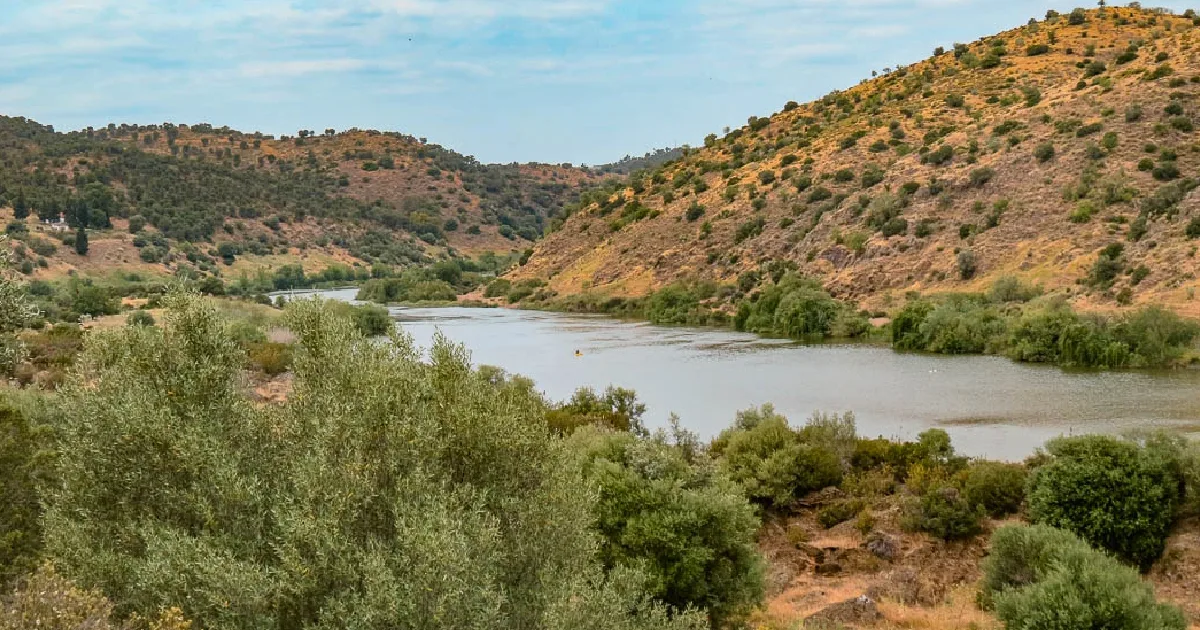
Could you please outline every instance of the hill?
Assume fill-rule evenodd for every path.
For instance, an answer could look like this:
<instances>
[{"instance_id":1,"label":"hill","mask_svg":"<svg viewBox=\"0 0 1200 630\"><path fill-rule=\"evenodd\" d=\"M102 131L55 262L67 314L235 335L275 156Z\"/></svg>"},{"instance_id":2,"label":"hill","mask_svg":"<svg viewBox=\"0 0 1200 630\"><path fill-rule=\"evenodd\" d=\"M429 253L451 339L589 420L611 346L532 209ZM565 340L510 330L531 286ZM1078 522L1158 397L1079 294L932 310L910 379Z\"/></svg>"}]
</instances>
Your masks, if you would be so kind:
<instances>
[{"instance_id":1,"label":"hill","mask_svg":"<svg viewBox=\"0 0 1200 630\"><path fill-rule=\"evenodd\" d=\"M985 290L999 276L1014 275L1037 283L1083 307L1112 310L1128 304L1161 303L1196 315L1196 237L1200 237L1200 198L1195 191L1200 148L1194 129L1200 91L1197 18L1133 6L1058 14L970 43L936 50L930 59L895 69L807 104L788 103L780 114L750 118L748 124L658 167L632 175L623 184L590 192L565 223L537 245L529 263L513 273L513 280L548 281L548 292L562 297L583 294L638 297L680 279L696 278L737 285L745 293L770 276L762 266L783 264L822 281L832 293L871 309L889 308L911 290L929 293Z\"/></svg>"},{"instance_id":2,"label":"hill","mask_svg":"<svg viewBox=\"0 0 1200 630\"><path fill-rule=\"evenodd\" d=\"M169 272L185 261L216 274L218 258L232 264L241 257L257 257L269 263L303 260L315 267L337 263L402 265L448 256L520 252L543 233L543 226L598 176L587 170L557 165L527 164L488 165L413 136L378 131L300 132L296 137L274 137L206 125L121 125L64 133L23 118L0 117L0 216L10 234L27 243L16 251L30 275L52 277L71 270L99 272L121 269ZM72 246L75 230L82 225L89 230L90 256L76 256ZM56 234L46 223L62 216L71 228Z\"/></svg>"}]
</instances>

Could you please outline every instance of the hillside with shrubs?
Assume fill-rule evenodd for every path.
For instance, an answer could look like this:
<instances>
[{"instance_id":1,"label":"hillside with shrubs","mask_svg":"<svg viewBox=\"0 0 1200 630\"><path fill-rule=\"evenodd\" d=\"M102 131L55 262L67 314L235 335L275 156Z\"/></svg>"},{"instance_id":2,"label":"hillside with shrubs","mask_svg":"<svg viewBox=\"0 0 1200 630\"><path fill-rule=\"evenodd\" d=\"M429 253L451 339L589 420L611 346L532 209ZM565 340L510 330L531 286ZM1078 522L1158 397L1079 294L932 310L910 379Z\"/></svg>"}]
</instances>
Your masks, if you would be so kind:
<instances>
[{"instance_id":1,"label":"hillside with shrubs","mask_svg":"<svg viewBox=\"0 0 1200 630\"><path fill-rule=\"evenodd\" d=\"M559 215L598 174L568 165L528 164L486 164L422 139L398 133L358 130L313 132L277 137L198 124L117 125L64 133L23 118L0 117L0 219L12 240L18 269L32 278L54 279L76 270L90 276L125 271L164 275L186 267L200 275L227 276L237 261L249 259L266 268L302 261L311 272L333 264L409 266L448 257L522 253L541 235L548 220Z\"/></svg>"},{"instance_id":2,"label":"hillside with shrubs","mask_svg":"<svg viewBox=\"0 0 1200 630\"><path fill-rule=\"evenodd\" d=\"M673 161L638 171L621 182L590 191L536 248L529 262L509 277L511 282L538 282L546 299L602 302L611 298L640 298L680 281L713 283L722 288L708 301L731 318L741 298L769 289L774 267L784 263L858 309L893 314L911 293L984 293L998 278L1011 277L1084 310L1114 311L1157 303L1183 314L1200 315L1196 298L1200 228L1200 146L1194 129L1200 115L1200 18L1136 5L1047 13L1017 28L969 43L947 43L925 61L872 72L872 78L809 103L788 102L778 114L750 118L744 127L711 136Z\"/></svg>"},{"instance_id":3,"label":"hillside with shrubs","mask_svg":"<svg viewBox=\"0 0 1200 630\"><path fill-rule=\"evenodd\" d=\"M141 310L122 325L78 334L57 325L42 342L17 332L34 314L15 277L0 270L0 360L17 361L56 349L64 361L56 388L0 388L0 630L158 630L367 628L472 628L638 630L839 628L1187 630L1200 622L1200 446L1177 435L1075 436L1055 438L1021 463L962 457L943 429L928 429L911 441L860 435L852 412L818 412L795 424L768 404L743 410L710 442L682 428L678 417L651 431L647 408L628 388L580 389L566 401L549 400L532 380L473 363L468 350L440 336L425 350L394 330L382 308L300 299L281 309L231 309L232 303L177 289L164 297L157 318ZM260 374L281 377L283 395L264 399L252 388Z\"/></svg>"}]
</instances>

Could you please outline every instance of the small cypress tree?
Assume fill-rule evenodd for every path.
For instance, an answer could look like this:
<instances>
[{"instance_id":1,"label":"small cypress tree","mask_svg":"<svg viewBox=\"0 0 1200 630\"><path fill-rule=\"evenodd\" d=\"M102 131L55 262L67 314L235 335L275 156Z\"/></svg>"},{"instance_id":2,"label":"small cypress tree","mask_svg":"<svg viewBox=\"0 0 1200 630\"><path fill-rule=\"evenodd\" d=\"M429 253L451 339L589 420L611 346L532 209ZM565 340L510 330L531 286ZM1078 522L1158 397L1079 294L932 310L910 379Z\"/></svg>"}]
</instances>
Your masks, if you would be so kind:
<instances>
[{"instance_id":1,"label":"small cypress tree","mask_svg":"<svg viewBox=\"0 0 1200 630\"><path fill-rule=\"evenodd\" d=\"M78 255L83 256L87 256L89 248L87 232L83 226L80 226L77 231L75 241L75 250Z\"/></svg>"}]
</instances>

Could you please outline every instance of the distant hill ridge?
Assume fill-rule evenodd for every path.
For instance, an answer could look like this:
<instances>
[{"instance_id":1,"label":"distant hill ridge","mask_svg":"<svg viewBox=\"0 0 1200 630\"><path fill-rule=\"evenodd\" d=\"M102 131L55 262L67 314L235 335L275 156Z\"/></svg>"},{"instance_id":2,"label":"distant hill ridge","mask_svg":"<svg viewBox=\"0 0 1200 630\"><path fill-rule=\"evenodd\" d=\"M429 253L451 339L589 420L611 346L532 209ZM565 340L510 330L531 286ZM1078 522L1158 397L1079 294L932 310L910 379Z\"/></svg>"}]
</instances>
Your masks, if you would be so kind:
<instances>
[{"instance_id":1,"label":"distant hill ridge","mask_svg":"<svg viewBox=\"0 0 1200 630\"><path fill-rule=\"evenodd\" d=\"M94 271L146 263L172 269L197 244L201 253L220 244L222 251L240 254L296 256L297 250L320 251L342 262L409 264L452 253L473 255L524 250L543 233L546 223L600 176L591 170L548 164L480 164L476 159L404 134L363 130L311 132L277 138L207 125L120 125L63 133L24 118L0 117L0 219L28 223L65 216L73 231L81 226L93 231L92 248L123 249L126 255L91 261ZM39 261L34 277L87 265L66 247ZM138 232L148 230L137 244L128 231Z\"/></svg>"},{"instance_id":2,"label":"distant hill ridge","mask_svg":"<svg viewBox=\"0 0 1200 630\"><path fill-rule=\"evenodd\" d=\"M885 307L909 292L979 291L1001 275L1016 275L1068 296L1076 305L1104 309L1154 302L1196 315L1200 202L1196 192L1200 150L1195 128L1200 110L1200 18L1135 6L1056 13L976 42L937 49L932 57L802 105L792 102L772 117L751 117L747 125L722 137L710 134L702 147L585 195L512 278L548 280L548 290L562 297L587 293L636 297L685 277L754 285L765 262L783 261L824 282L831 291L869 307Z\"/></svg>"}]
</instances>

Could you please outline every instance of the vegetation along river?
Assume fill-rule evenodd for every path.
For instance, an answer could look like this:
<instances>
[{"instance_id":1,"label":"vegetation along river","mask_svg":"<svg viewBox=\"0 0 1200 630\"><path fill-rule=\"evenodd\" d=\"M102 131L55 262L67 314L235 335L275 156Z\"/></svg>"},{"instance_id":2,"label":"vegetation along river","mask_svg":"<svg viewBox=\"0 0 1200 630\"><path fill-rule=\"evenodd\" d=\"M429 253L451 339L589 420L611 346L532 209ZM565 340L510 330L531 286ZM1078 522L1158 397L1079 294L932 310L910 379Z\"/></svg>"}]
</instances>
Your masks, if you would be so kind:
<instances>
[{"instance_id":1,"label":"vegetation along river","mask_svg":"<svg viewBox=\"0 0 1200 630\"><path fill-rule=\"evenodd\" d=\"M827 344L808 345L719 330L666 327L620 321L605 317L503 309L445 308L391 308L401 328L426 348L437 330L468 347L476 364L494 365L530 378L553 400L564 400L581 385L602 389L610 384L633 389L649 408L645 423L650 427L666 426L669 413L677 413L683 425L708 439L732 423L737 410L769 402L798 424L814 411L854 411L860 435L910 438L929 427L945 427L963 454L1001 459L1022 459L1048 439L1061 434L1126 431L1134 428L1161 427L1192 433L1200 433L1200 370L1100 372L1063 370L1057 367L1020 364L1001 357L904 354L880 346ZM356 289L323 292L328 298L353 300Z\"/></svg>"}]
</instances>

